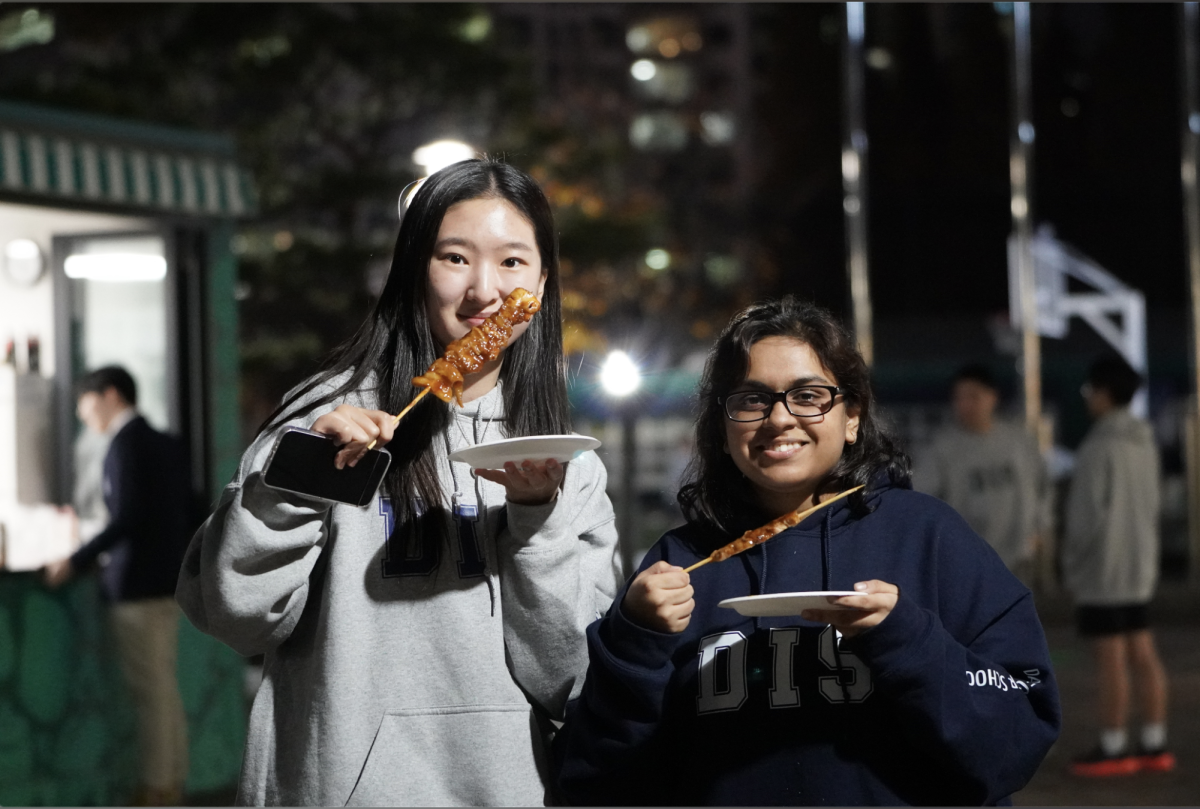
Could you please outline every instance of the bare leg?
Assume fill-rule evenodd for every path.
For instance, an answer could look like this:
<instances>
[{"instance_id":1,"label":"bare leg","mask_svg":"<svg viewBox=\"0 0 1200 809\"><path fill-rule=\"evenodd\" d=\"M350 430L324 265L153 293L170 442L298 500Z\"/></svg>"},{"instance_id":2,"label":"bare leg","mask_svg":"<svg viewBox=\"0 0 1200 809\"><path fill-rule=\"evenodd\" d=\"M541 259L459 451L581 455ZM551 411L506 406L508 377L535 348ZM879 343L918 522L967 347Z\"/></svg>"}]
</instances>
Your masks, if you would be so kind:
<instances>
[{"instance_id":1,"label":"bare leg","mask_svg":"<svg viewBox=\"0 0 1200 809\"><path fill-rule=\"evenodd\" d=\"M1097 670L1098 697L1097 706L1097 715L1102 729L1109 730L1121 729L1125 727L1128 714L1130 695L1129 679L1126 667L1127 644L1125 635L1111 635L1093 639L1092 648Z\"/></svg>"},{"instance_id":2,"label":"bare leg","mask_svg":"<svg viewBox=\"0 0 1200 809\"><path fill-rule=\"evenodd\" d=\"M1168 683L1164 667L1157 652L1153 634L1149 629L1142 629L1129 634L1127 647L1130 661L1135 679L1142 724L1166 723L1168 697Z\"/></svg>"}]
</instances>

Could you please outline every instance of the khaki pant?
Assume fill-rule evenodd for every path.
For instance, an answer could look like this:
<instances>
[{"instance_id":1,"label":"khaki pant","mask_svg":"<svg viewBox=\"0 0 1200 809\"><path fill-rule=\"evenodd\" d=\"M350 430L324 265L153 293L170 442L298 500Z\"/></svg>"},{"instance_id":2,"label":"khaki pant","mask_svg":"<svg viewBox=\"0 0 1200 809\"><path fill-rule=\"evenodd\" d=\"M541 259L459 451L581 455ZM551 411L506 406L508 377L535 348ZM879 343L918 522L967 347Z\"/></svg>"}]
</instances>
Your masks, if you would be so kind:
<instances>
[{"instance_id":1,"label":"khaki pant","mask_svg":"<svg viewBox=\"0 0 1200 809\"><path fill-rule=\"evenodd\" d=\"M110 618L122 671L131 693L136 710L141 779L144 787L169 791L181 789L187 776L188 754L186 718L178 687L176 664L180 611L173 598L156 598L110 604Z\"/></svg>"}]
</instances>

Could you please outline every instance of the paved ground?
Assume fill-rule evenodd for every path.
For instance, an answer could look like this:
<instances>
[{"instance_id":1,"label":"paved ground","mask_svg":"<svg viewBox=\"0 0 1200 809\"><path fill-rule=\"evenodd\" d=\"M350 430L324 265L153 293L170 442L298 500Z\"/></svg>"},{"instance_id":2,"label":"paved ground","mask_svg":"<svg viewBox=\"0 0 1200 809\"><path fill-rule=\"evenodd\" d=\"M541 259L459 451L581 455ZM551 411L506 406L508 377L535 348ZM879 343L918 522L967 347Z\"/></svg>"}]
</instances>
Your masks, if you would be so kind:
<instances>
[{"instance_id":1,"label":"paved ground","mask_svg":"<svg viewBox=\"0 0 1200 809\"><path fill-rule=\"evenodd\" d=\"M1176 771L1166 774L1148 774L1106 779L1080 779L1067 774L1067 764L1073 757L1094 747L1098 730L1093 718L1095 691L1088 645L1076 636L1070 622L1070 606L1061 599L1041 599L1043 618L1063 701L1064 725L1061 737L1029 785L1013 798L1016 805L1197 806L1200 802L1200 618L1200 591L1190 591L1179 585L1164 585L1152 610L1159 650L1168 670L1171 692L1168 744L1180 761Z\"/></svg>"}]
</instances>

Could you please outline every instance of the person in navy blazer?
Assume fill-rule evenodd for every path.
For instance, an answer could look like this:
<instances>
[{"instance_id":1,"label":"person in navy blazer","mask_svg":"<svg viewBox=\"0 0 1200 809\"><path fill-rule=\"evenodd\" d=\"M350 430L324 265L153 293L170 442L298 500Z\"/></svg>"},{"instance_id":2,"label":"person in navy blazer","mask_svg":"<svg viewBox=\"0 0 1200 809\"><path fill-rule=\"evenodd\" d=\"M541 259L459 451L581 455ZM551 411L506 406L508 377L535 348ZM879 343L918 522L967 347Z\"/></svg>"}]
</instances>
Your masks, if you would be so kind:
<instances>
[{"instance_id":1,"label":"person in navy blazer","mask_svg":"<svg viewBox=\"0 0 1200 809\"><path fill-rule=\"evenodd\" d=\"M175 671L179 613L173 597L182 559L195 524L187 452L181 440L153 429L136 410L137 388L132 376L120 366L108 366L85 374L78 386L78 415L88 429L113 436L103 463L103 498L109 517L107 525L69 557L46 566L46 581L56 587L75 575L98 567L101 591L110 605L109 612L121 666L137 709L142 784L137 799L147 805L179 804L187 769L187 739L186 722Z\"/></svg>"}]
</instances>

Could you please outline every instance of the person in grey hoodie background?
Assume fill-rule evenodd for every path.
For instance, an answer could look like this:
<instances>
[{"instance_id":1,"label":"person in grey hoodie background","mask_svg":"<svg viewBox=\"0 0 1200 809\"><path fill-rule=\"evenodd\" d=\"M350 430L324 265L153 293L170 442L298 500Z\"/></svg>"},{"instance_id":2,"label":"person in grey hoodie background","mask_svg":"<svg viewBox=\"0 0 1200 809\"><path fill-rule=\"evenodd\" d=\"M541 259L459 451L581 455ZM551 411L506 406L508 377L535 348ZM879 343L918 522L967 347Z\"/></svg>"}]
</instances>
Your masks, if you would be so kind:
<instances>
[{"instance_id":1,"label":"person in grey hoodie background","mask_svg":"<svg viewBox=\"0 0 1200 809\"><path fill-rule=\"evenodd\" d=\"M937 432L929 448L915 457L914 488L944 500L967 520L968 524L990 544L1007 566L1026 586L1034 586L1035 554L1042 535L1048 530L1050 519L1050 483L1034 438L1021 426L996 417L1000 397L999 388L990 370L980 363L961 367L953 377L951 395L954 422Z\"/></svg>"},{"instance_id":2,"label":"person in grey hoodie background","mask_svg":"<svg viewBox=\"0 0 1200 809\"><path fill-rule=\"evenodd\" d=\"M549 203L532 178L501 162L466 160L435 173L420 186L402 220L390 275L372 316L321 372L289 393L244 456L238 472L188 549L176 597L193 624L246 655L265 654L264 677L252 709L238 798L240 804L325 805L541 805L546 799L546 749L553 724L582 687L588 660L584 629L608 608L620 580L617 540L604 467L592 451L563 464L535 459L477 473L447 456L457 448L512 437L570 432L562 340L557 238ZM363 509L269 489L261 481L265 460L284 425L298 425L336 437L339 466L357 461L371 441L388 446L394 460L377 497ZM516 287L535 292L542 304L530 323L517 326L501 357L465 379L462 408L427 396L393 431L392 417L418 393L412 383L448 345L492 314Z\"/></svg>"},{"instance_id":3,"label":"person in grey hoodie background","mask_svg":"<svg viewBox=\"0 0 1200 809\"><path fill-rule=\"evenodd\" d=\"M1114 355L1096 360L1081 391L1095 423L1078 450L1075 471L1068 494L1061 561L1064 584L1076 602L1078 631L1091 642L1098 679L1096 714L1101 725L1099 745L1070 764L1072 773L1089 778L1126 775L1141 771L1169 771L1175 767L1175 758L1166 748L1168 683L1148 622L1147 609L1157 585L1159 562L1159 458L1150 425L1130 412L1129 405L1143 379L1124 359ZM1132 691L1136 692L1142 729L1136 744L1128 744L1126 729Z\"/></svg>"}]
</instances>

